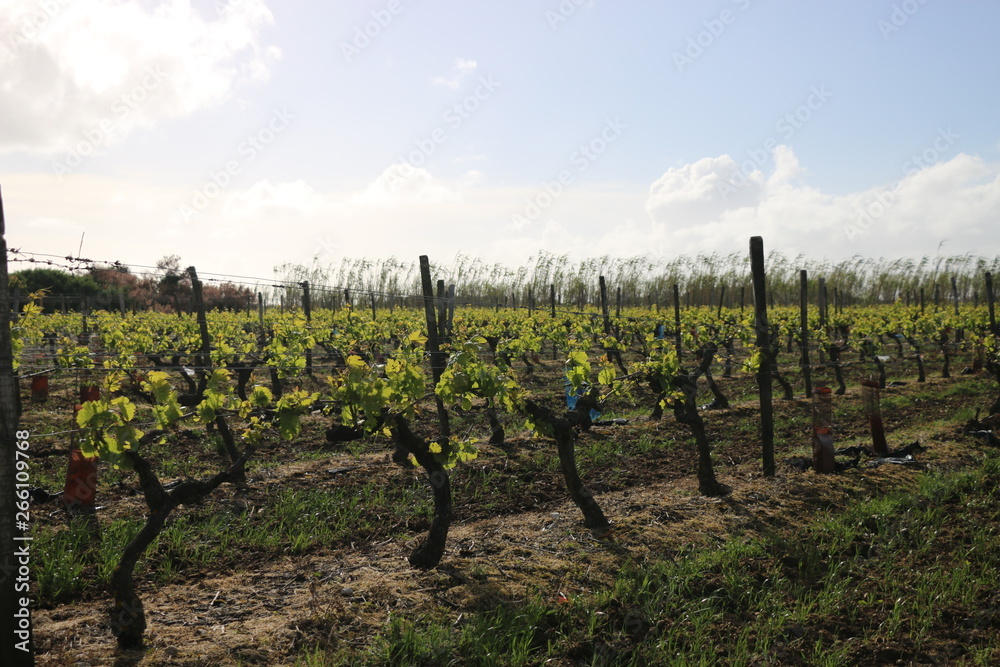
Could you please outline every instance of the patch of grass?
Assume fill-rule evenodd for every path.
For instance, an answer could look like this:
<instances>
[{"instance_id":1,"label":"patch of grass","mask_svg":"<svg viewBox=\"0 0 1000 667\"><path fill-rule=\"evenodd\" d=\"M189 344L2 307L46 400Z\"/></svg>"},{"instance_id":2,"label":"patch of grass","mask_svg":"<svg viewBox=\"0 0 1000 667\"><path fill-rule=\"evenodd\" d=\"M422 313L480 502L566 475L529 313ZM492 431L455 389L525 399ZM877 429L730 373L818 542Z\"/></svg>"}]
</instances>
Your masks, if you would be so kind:
<instances>
[{"instance_id":1,"label":"patch of grass","mask_svg":"<svg viewBox=\"0 0 1000 667\"><path fill-rule=\"evenodd\" d=\"M716 550L690 550L674 560L653 560L626 566L607 590L556 601L537 594L521 605L505 605L475 617L457 629L449 619L391 620L370 657L378 664L445 664L460 659L466 664L522 665L569 659L578 664L638 665L749 664L765 659L781 664L840 665L865 661L922 661L943 651L957 651L973 664L986 664L998 654L989 611L1000 601L1000 491L1000 459L993 457L972 472L922 477L916 494L902 493L858 503L818 522L801 534L729 540Z\"/></svg>"},{"instance_id":2,"label":"patch of grass","mask_svg":"<svg viewBox=\"0 0 1000 667\"><path fill-rule=\"evenodd\" d=\"M40 527L33 537L33 548L43 556L33 561L32 572L36 579L38 599L47 603L76 598L87 588L92 577L103 586L107 584L125 545L141 527L141 521L137 519L118 519L99 526L99 532L95 532L93 524L83 519L75 519L67 525L54 525Z\"/></svg>"},{"instance_id":3,"label":"patch of grass","mask_svg":"<svg viewBox=\"0 0 1000 667\"><path fill-rule=\"evenodd\" d=\"M47 526L37 530L33 537L32 547L37 553L44 554L44 558L37 558L32 571L36 580L38 598L49 603L74 597L81 591L84 585L83 575L85 567L87 546L90 541L89 531L79 526Z\"/></svg>"},{"instance_id":4,"label":"patch of grass","mask_svg":"<svg viewBox=\"0 0 1000 667\"><path fill-rule=\"evenodd\" d=\"M391 486L371 483L354 486L280 489L261 512L249 513L214 505L177 509L141 560L137 573L138 578L150 576L159 584L170 581L183 571L201 568L214 568L225 562L237 567L250 554L302 554L319 547L326 547L431 516L433 509L425 482L419 477L410 482ZM89 526L83 521L75 521L68 526L42 526L35 537L34 546L43 557L37 559L33 571L37 581L39 599L49 603L78 596L87 586L90 570L103 587L107 583L124 547L141 529L144 518L116 519L101 525L99 538L95 538Z\"/></svg>"}]
</instances>

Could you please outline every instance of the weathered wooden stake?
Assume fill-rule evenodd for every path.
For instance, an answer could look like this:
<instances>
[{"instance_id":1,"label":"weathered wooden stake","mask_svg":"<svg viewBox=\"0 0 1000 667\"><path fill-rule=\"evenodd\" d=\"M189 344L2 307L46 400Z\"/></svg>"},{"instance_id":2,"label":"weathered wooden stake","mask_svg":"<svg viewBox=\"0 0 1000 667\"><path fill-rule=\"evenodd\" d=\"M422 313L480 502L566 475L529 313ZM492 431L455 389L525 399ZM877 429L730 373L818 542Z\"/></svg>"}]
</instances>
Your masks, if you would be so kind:
<instances>
[{"instance_id":1,"label":"weathered wooden stake","mask_svg":"<svg viewBox=\"0 0 1000 667\"><path fill-rule=\"evenodd\" d=\"M604 276L599 276L599 283L603 324L603 330L606 335L610 335L610 324L608 306L606 284Z\"/></svg>"},{"instance_id":2,"label":"weathered wooden stake","mask_svg":"<svg viewBox=\"0 0 1000 667\"><path fill-rule=\"evenodd\" d=\"M677 284L673 284L675 330L675 341L676 353L679 363L682 359L682 338L681 329L680 306L679 288Z\"/></svg>"},{"instance_id":3,"label":"weathered wooden stake","mask_svg":"<svg viewBox=\"0 0 1000 667\"><path fill-rule=\"evenodd\" d=\"M302 295L302 304L308 327L311 320L311 298L309 281L304 281L301 284L303 290ZM306 371L307 375L312 376L313 372L313 366L312 349L308 348L305 352L306 362Z\"/></svg>"},{"instance_id":4,"label":"weathered wooden stake","mask_svg":"<svg viewBox=\"0 0 1000 667\"><path fill-rule=\"evenodd\" d=\"M985 277L986 291L990 328L994 335L1000 336L1000 330L997 325L995 313L995 298L993 288L992 274L990 272L986 272Z\"/></svg>"},{"instance_id":5,"label":"weathered wooden stake","mask_svg":"<svg viewBox=\"0 0 1000 667\"><path fill-rule=\"evenodd\" d=\"M750 238L750 254L755 306L755 319L756 343L760 356L760 366L757 373L757 381L760 397L760 414L763 467L763 472L766 477L773 477L776 473L774 454L774 433L772 395L772 383L769 332L767 313L767 297L762 237L756 236Z\"/></svg>"},{"instance_id":6,"label":"weathered wooden stake","mask_svg":"<svg viewBox=\"0 0 1000 667\"><path fill-rule=\"evenodd\" d=\"M826 279L822 277L818 279L818 292L819 314L819 323L821 330L826 328L828 320L828 299Z\"/></svg>"},{"instance_id":7,"label":"weathered wooden stake","mask_svg":"<svg viewBox=\"0 0 1000 667\"><path fill-rule=\"evenodd\" d=\"M445 360L439 346L438 329L435 312L435 298L428 257L424 255L419 257L422 290L428 339L425 346L429 354L433 380L436 387L445 366ZM450 436L450 423L448 414L440 397L435 395L439 420L441 438L446 441Z\"/></svg>"},{"instance_id":8,"label":"weathered wooden stake","mask_svg":"<svg viewBox=\"0 0 1000 667\"><path fill-rule=\"evenodd\" d=\"M456 306L455 285L451 283L448 287L448 294L447 298L448 302L448 307L446 327L447 335L450 339L453 331L453 322Z\"/></svg>"},{"instance_id":9,"label":"weathered wooden stake","mask_svg":"<svg viewBox=\"0 0 1000 667\"><path fill-rule=\"evenodd\" d=\"M201 339L201 346L199 352L198 363L199 367L198 374L202 379L198 391L204 391L204 381L208 374L211 363L210 353L211 349L211 339L208 328L206 310L203 295L203 286L197 275L195 266L190 266L187 270L191 278L193 299L193 306L196 311L196 316Z\"/></svg>"},{"instance_id":10,"label":"weathered wooden stake","mask_svg":"<svg viewBox=\"0 0 1000 667\"><path fill-rule=\"evenodd\" d=\"M959 314L959 297L957 285L957 281L955 276L951 276L951 282L952 292L955 314L957 317Z\"/></svg>"},{"instance_id":11,"label":"weathered wooden stake","mask_svg":"<svg viewBox=\"0 0 1000 667\"><path fill-rule=\"evenodd\" d=\"M801 331L801 357L800 362L805 388L805 394L806 398L812 398L811 366L810 368L808 333L809 333L808 314L808 286L807 271L804 269L800 271L800 309Z\"/></svg>"},{"instance_id":12,"label":"weathered wooden stake","mask_svg":"<svg viewBox=\"0 0 1000 667\"><path fill-rule=\"evenodd\" d=\"M439 344L447 339L447 307L446 290L444 280L438 280L436 297L437 313L438 339Z\"/></svg>"}]
</instances>

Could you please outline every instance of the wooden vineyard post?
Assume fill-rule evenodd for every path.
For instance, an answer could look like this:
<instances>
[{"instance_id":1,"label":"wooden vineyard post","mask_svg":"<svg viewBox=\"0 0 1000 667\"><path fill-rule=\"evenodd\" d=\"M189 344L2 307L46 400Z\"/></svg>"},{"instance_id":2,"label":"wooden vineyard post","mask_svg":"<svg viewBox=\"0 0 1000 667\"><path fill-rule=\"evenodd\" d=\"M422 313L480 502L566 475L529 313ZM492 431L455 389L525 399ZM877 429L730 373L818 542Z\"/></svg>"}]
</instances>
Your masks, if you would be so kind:
<instances>
[{"instance_id":1,"label":"wooden vineyard post","mask_svg":"<svg viewBox=\"0 0 1000 667\"><path fill-rule=\"evenodd\" d=\"M812 390L811 371L809 355L809 342L808 335L809 331L808 316L808 286L807 271L804 269L800 271L800 291L801 349L801 357L800 362L805 388L805 394L806 398L812 398Z\"/></svg>"},{"instance_id":2,"label":"wooden vineyard post","mask_svg":"<svg viewBox=\"0 0 1000 667\"><path fill-rule=\"evenodd\" d=\"M553 319L556 314L555 310L556 304L556 300L555 285L550 283L550 315Z\"/></svg>"},{"instance_id":3,"label":"wooden vineyard post","mask_svg":"<svg viewBox=\"0 0 1000 667\"><path fill-rule=\"evenodd\" d=\"M446 329L449 340L453 330L453 323L456 306L455 285L451 283L448 287L448 303Z\"/></svg>"},{"instance_id":4,"label":"wooden vineyard post","mask_svg":"<svg viewBox=\"0 0 1000 667\"><path fill-rule=\"evenodd\" d=\"M124 290L120 288L118 291L119 304L121 317L126 318L125 298L124 294Z\"/></svg>"},{"instance_id":5,"label":"wooden vineyard post","mask_svg":"<svg viewBox=\"0 0 1000 667\"><path fill-rule=\"evenodd\" d=\"M820 331L826 333L827 329L828 314L827 310L828 306L826 280L822 277L818 279L818 296L819 318L819 327ZM822 343L818 347L819 361L820 365L825 364L825 351Z\"/></svg>"},{"instance_id":6,"label":"wooden vineyard post","mask_svg":"<svg viewBox=\"0 0 1000 667\"><path fill-rule=\"evenodd\" d=\"M995 298L993 288L992 274L989 272L985 273L986 294L988 309L990 328L991 332L996 336L1000 336L1000 330L997 325L995 311Z\"/></svg>"},{"instance_id":7,"label":"wooden vineyard post","mask_svg":"<svg viewBox=\"0 0 1000 667\"><path fill-rule=\"evenodd\" d=\"M211 338L208 330L207 317L203 296L203 286L197 275L195 267L191 266L187 270L191 278L193 298L193 305L196 310L196 315L201 341L198 362L199 367L198 372L199 376L202 380L199 387L199 391L204 391L205 381L208 375L211 364Z\"/></svg>"},{"instance_id":8,"label":"wooden vineyard post","mask_svg":"<svg viewBox=\"0 0 1000 667\"><path fill-rule=\"evenodd\" d=\"M680 307L679 288L677 284L673 284L675 326L675 345L678 362L680 362L682 358L682 339L681 328Z\"/></svg>"},{"instance_id":9,"label":"wooden vineyard post","mask_svg":"<svg viewBox=\"0 0 1000 667\"><path fill-rule=\"evenodd\" d=\"M750 238L750 255L755 307L755 320L756 344L760 357L760 364L757 374L757 383L759 388L763 473L767 478L775 475L773 410L772 401L772 384L769 333L767 310L764 258L762 237L755 236Z\"/></svg>"},{"instance_id":10,"label":"wooden vineyard post","mask_svg":"<svg viewBox=\"0 0 1000 667\"><path fill-rule=\"evenodd\" d=\"M24 455L29 442L19 428L20 406L18 382L14 372L11 330L11 309L3 203L0 195L0 401L0 491L0 556L0 610L4 639L0 647L0 663L17 667L34 664L32 637L31 609L20 603L30 596L17 590L17 575L19 567L19 551L32 552L31 543L25 540L24 529L16 523L16 459L20 443L24 443Z\"/></svg>"},{"instance_id":11,"label":"wooden vineyard post","mask_svg":"<svg viewBox=\"0 0 1000 667\"><path fill-rule=\"evenodd\" d=\"M826 279L822 277L818 279L818 292L819 314L819 319L820 327L823 328L827 326L828 318L828 297Z\"/></svg>"},{"instance_id":12,"label":"wooden vineyard post","mask_svg":"<svg viewBox=\"0 0 1000 667\"><path fill-rule=\"evenodd\" d=\"M447 340L446 322L447 316L447 305L445 285L444 280L437 280L437 296L436 300L437 308L437 325L438 331L437 338L438 344Z\"/></svg>"},{"instance_id":13,"label":"wooden vineyard post","mask_svg":"<svg viewBox=\"0 0 1000 667\"><path fill-rule=\"evenodd\" d=\"M438 325L435 314L435 299L434 290L430 274L429 260L427 256L420 256L419 261L421 276L421 283L424 302L425 318L428 338L426 348L429 354L433 381L436 386L443 372L445 364L444 354L440 351L438 333ZM448 415L440 396L435 396L437 405L441 434L442 439L450 438L450 427Z\"/></svg>"},{"instance_id":14,"label":"wooden vineyard post","mask_svg":"<svg viewBox=\"0 0 1000 667\"><path fill-rule=\"evenodd\" d=\"M604 276L599 276L599 283L600 293L603 324L603 330L606 335L610 335L610 325L608 305L606 284Z\"/></svg>"},{"instance_id":15,"label":"wooden vineyard post","mask_svg":"<svg viewBox=\"0 0 1000 667\"><path fill-rule=\"evenodd\" d=\"M264 330L264 309L263 294L260 292L257 293L258 307L258 318L262 333Z\"/></svg>"},{"instance_id":16,"label":"wooden vineyard post","mask_svg":"<svg viewBox=\"0 0 1000 667\"><path fill-rule=\"evenodd\" d=\"M959 297L957 285L957 280L954 274L951 278L952 295L953 299L955 314L957 316L960 314L959 309Z\"/></svg>"},{"instance_id":17,"label":"wooden vineyard post","mask_svg":"<svg viewBox=\"0 0 1000 667\"><path fill-rule=\"evenodd\" d=\"M622 291L620 285L616 289L616 318L621 318L622 298Z\"/></svg>"},{"instance_id":18,"label":"wooden vineyard post","mask_svg":"<svg viewBox=\"0 0 1000 667\"><path fill-rule=\"evenodd\" d=\"M304 281L301 283L302 291L302 305L308 328L311 321L311 298L309 281ZM313 376L313 367L312 348L307 348L305 352L306 364L306 372L308 376Z\"/></svg>"}]
</instances>

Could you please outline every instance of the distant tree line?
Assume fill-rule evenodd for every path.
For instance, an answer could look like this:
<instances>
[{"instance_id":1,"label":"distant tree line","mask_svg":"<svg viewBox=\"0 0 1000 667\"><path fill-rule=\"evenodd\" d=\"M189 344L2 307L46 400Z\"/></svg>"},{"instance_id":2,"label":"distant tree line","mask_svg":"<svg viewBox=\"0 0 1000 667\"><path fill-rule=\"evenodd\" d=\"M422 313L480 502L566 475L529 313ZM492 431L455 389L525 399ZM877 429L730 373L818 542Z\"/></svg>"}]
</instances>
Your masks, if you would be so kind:
<instances>
[{"instance_id":1,"label":"distant tree line","mask_svg":"<svg viewBox=\"0 0 1000 667\"><path fill-rule=\"evenodd\" d=\"M119 265L94 266L85 272L71 272L53 268L32 268L12 273L10 277L10 290L25 301L30 294L45 291L41 303L45 312L78 311L84 308L91 309L117 310L124 305L127 310L170 312L189 312L192 307L192 287L189 273L181 267L178 255L170 255L157 261L157 274L135 275L127 266ZM247 287L227 282L204 282L203 294L208 310L243 310L256 301L256 293Z\"/></svg>"}]
</instances>

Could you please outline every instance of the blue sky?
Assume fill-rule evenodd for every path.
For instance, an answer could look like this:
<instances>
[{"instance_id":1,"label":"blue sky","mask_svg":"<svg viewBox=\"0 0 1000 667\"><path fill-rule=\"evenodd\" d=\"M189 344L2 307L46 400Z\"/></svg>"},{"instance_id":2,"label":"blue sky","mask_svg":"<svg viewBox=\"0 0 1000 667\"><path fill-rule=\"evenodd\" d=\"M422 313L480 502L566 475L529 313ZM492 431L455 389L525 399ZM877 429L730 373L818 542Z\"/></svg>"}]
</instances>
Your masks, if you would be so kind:
<instances>
[{"instance_id":1,"label":"blue sky","mask_svg":"<svg viewBox=\"0 0 1000 667\"><path fill-rule=\"evenodd\" d=\"M10 246L38 252L74 255L84 234L83 256L145 265L171 253L204 271L268 277L281 262L336 262L341 256L414 258L421 253L445 263L459 253L516 266L542 250L579 257L745 252L750 235L763 235L766 249L818 259L868 255L1000 254L1000 49L995 40L1000 7L994 2L721 0L709 2L613 2L594 0L482 2L386 0L318 3L242 0L187 2L4 0L0 4L0 169Z\"/></svg>"}]
</instances>

